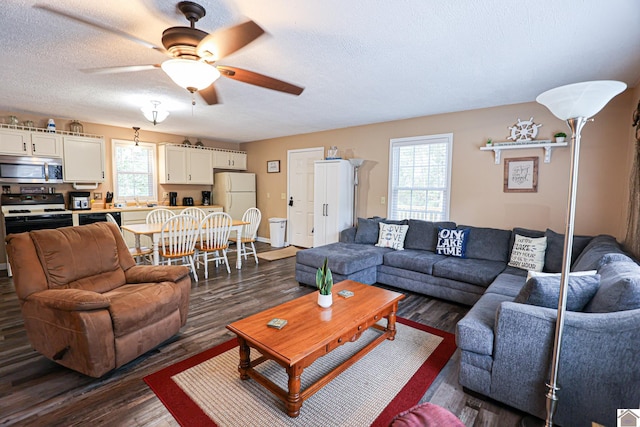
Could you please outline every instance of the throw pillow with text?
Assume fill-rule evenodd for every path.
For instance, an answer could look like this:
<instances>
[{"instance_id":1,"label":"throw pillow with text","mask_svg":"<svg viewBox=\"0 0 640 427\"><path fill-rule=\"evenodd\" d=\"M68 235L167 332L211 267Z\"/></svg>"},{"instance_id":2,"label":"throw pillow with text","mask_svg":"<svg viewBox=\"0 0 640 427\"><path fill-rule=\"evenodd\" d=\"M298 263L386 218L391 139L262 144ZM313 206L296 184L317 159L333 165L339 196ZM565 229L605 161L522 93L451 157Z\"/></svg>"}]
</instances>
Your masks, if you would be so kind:
<instances>
[{"instance_id":1,"label":"throw pillow with text","mask_svg":"<svg viewBox=\"0 0 640 427\"><path fill-rule=\"evenodd\" d=\"M466 248L470 230L468 229L451 229L439 227L438 238L436 250L437 254L462 258L466 258Z\"/></svg>"},{"instance_id":2,"label":"throw pillow with text","mask_svg":"<svg viewBox=\"0 0 640 427\"><path fill-rule=\"evenodd\" d=\"M378 243L374 246L390 248L397 250L404 250L404 240L409 226L407 225L388 224L380 222L379 225L379 236Z\"/></svg>"}]
</instances>

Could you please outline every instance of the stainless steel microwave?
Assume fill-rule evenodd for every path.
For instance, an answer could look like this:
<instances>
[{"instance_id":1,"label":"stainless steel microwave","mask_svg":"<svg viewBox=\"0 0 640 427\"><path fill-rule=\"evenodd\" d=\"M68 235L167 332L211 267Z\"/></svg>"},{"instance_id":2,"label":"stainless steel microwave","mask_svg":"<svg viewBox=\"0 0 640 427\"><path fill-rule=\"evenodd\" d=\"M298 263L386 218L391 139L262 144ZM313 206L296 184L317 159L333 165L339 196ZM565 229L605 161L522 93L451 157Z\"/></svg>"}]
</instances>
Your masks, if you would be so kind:
<instances>
[{"instance_id":1,"label":"stainless steel microwave","mask_svg":"<svg viewBox=\"0 0 640 427\"><path fill-rule=\"evenodd\" d=\"M15 183L63 183L63 166L61 158L52 158L17 156L0 156L0 182Z\"/></svg>"}]
</instances>

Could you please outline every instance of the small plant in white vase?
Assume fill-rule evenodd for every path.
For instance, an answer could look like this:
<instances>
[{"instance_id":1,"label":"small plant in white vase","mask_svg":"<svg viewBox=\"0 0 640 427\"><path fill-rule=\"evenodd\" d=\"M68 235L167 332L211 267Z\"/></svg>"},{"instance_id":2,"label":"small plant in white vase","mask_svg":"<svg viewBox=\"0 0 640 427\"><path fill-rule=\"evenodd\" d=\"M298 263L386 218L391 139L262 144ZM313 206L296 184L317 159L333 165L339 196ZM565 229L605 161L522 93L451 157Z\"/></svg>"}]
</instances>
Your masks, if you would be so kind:
<instances>
[{"instance_id":1,"label":"small plant in white vase","mask_svg":"<svg viewBox=\"0 0 640 427\"><path fill-rule=\"evenodd\" d=\"M328 260L326 256L322 267L317 270L316 277L316 285L318 289L318 305L324 308L330 307L332 304L332 296L331 292L333 284L333 280L332 273L328 266Z\"/></svg>"},{"instance_id":2,"label":"small plant in white vase","mask_svg":"<svg viewBox=\"0 0 640 427\"><path fill-rule=\"evenodd\" d=\"M557 143L561 143L564 142L567 135L563 132L559 132L554 135L554 136Z\"/></svg>"}]
</instances>

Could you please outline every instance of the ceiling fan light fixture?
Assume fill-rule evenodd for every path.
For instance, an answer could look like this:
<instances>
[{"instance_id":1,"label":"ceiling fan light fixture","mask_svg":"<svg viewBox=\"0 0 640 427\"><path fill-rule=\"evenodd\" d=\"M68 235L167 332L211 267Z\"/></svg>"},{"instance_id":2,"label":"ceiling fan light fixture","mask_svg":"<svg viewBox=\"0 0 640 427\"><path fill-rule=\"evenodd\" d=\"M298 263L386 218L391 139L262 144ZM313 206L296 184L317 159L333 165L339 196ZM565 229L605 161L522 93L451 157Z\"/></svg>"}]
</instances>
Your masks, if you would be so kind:
<instances>
[{"instance_id":1,"label":"ceiling fan light fixture","mask_svg":"<svg viewBox=\"0 0 640 427\"><path fill-rule=\"evenodd\" d=\"M202 61L178 58L168 60L162 63L161 67L166 74L178 85L192 92L195 90L201 90L209 86L220 77L220 72L214 67Z\"/></svg>"},{"instance_id":2,"label":"ceiling fan light fixture","mask_svg":"<svg viewBox=\"0 0 640 427\"><path fill-rule=\"evenodd\" d=\"M147 120L151 122L155 125L162 122L169 116L169 112L163 109L158 107L160 103L159 101L151 101L152 106L142 107L141 110L144 116Z\"/></svg>"}]
</instances>

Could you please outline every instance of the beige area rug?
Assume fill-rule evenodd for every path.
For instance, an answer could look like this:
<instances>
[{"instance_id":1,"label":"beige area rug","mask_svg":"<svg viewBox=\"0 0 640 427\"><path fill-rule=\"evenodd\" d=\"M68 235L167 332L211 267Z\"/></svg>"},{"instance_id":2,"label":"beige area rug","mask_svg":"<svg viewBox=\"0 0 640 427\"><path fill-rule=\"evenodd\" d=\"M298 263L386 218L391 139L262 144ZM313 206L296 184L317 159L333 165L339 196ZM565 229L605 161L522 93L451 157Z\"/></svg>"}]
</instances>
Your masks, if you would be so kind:
<instances>
[{"instance_id":1,"label":"beige area rug","mask_svg":"<svg viewBox=\"0 0 640 427\"><path fill-rule=\"evenodd\" d=\"M243 426L299 426L310 427L387 425L394 415L416 404L455 350L454 335L399 318L397 325L398 332L394 341L385 341L303 403L298 418L287 417L283 403L254 380L241 381L237 369L239 357L237 345L226 343L222 352L208 359L194 362L184 361L177 364L187 364L171 372L172 366L144 378L181 425ZM373 339L379 332L368 329L356 343L348 343L319 359L304 371L302 377L302 390ZM255 368L286 390L287 377L284 369L271 360ZM252 350L252 359L259 356L259 352Z\"/></svg>"},{"instance_id":2,"label":"beige area rug","mask_svg":"<svg viewBox=\"0 0 640 427\"><path fill-rule=\"evenodd\" d=\"M260 260L261 259L268 261L272 261L286 258L294 256L301 249L297 247L293 246L288 246L288 247L281 249L264 252L258 253L257 256Z\"/></svg>"}]
</instances>

